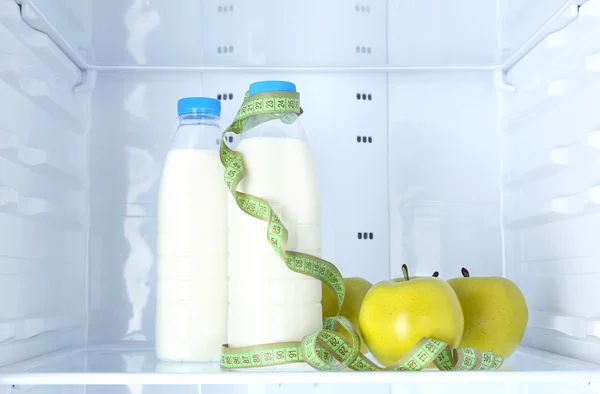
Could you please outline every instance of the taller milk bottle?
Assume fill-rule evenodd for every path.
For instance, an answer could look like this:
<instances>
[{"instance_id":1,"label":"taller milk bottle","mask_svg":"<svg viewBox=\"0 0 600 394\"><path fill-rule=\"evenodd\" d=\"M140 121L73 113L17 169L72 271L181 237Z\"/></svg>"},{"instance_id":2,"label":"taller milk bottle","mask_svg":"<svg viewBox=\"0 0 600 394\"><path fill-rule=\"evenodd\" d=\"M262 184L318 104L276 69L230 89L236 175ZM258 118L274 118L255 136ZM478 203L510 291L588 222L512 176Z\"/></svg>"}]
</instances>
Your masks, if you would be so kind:
<instances>
[{"instance_id":1,"label":"taller milk bottle","mask_svg":"<svg viewBox=\"0 0 600 394\"><path fill-rule=\"evenodd\" d=\"M229 235L229 344L233 347L288 341L300 341L305 335L321 330L321 284L319 280L290 270L267 241L267 222L252 217L244 213L230 198L229 213L230 224ZM262 123L257 119L250 118L241 134L237 150L243 154L246 173L237 190L265 199L270 205L289 231L288 250L320 256L320 201L317 177L313 159L305 133L296 115L287 113L285 123L278 117ZM296 87L292 83L280 81L264 81L251 84L249 91L250 96L261 93L282 91L295 93Z\"/></svg>"},{"instance_id":2,"label":"taller milk bottle","mask_svg":"<svg viewBox=\"0 0 600 394\"><path fill-rule=\"evenodd\" d=\"M220 101L209 98L184 98L178 102L179 125L166 158L159 191L158 210L158 257L157 280L156 348L158 358L171 361L220 361L221 345L227 342L227 206L228 192L223 180L224 171L219 158L219 145L221 134L218 123L221 109Z\"/></svg>"}]
</instances>

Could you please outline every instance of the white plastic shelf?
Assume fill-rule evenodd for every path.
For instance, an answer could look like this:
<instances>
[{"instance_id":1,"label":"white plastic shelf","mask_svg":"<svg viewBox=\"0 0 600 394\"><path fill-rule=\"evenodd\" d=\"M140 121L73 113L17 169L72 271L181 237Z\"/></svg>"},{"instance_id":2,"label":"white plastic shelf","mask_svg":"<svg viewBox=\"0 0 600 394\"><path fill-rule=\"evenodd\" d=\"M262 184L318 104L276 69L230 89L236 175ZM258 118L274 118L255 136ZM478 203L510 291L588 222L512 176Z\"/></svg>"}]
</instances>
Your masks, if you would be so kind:
<instances>
[{"instance_id":1,"label":"white plastic shelf","mask_svg":"<svg viewBox=\"0 0 600 394\"><path fill-rule=\"evenodd\" d=\"M600 51L600 44L593 40L586 39L586 37L595 37L600 31L600 0L590 0L578 8L575 4L571 4L561 13L557 14L557 22L562 20L560 24L554 23L554 28L545 30L548 35L507 72L507 81L521 88L526 88L538 84L548 83L568 76L586 63L586 58ZM546 59L552 59L551 63Z\"/></svg>"},{"instance_id":2,"label":"white plastic shelf","mask_svg":"<svg viewBox=\"0 0 600 394\"><path fill-rule=\"evenodd\" d=\"M52 316L54 317L22 319L8 322L0 323L0 342L4 342L10 340L20 340L29 339L42 334L61 329L68 329L80 326L81 321L71 316Z\"/></svg>"},{"instance_id":3,"label":"white plastic shelf","mask_svg":"<svg viewBox=\"0 0 600 394\"><path fill-rule=\"evenodd\" d=\"M529 159L528 162L518 168L511 169L505 176L506 187L515 187L531 181L536 180L545 176L549 176L562 170L569 164L569 149L565 146L560 147L556 147L550 150L534 156Z\"/></svg>"},{"instance_id":4,"label":"white plastic shelf","mask_svg":"<svg viewBox=\"0 0 600 394\"><path fill-rule=\"evenodd\" d=\"M579 10L578 5L588 0L552 0L537 4L524 1L506 1L500 8L500 16L501 20L500 31L502 39L501 49L504 56L506 69L512 68L516 64L520 64L526 55L539 47L548 34L562 29L578 18Z\"/></svg>"},{"instance_id":5,"label":"white plastic shelf","mask_svg":"<svg viewBox=\"0 0 600 394\"><path fill-rule=\"evenodd\" d=\"M55 223L65 228L80 231L83 227L79 214L73 207L47 200L43 198L20 195L16 189L5 186L0 186L0 211L2 211L26 217L32 220L45 222L51 224Z\"/></svg>"},{"instance_id":6,"label":"white plastic shelf","mask_svg":"<svg viewBox=\"0 0 600 394\"><path fill-rule=\"evenodd\" d=\"M20 143L15 136L11 135L4 130L0 129L0 154L8 159L27 166L36 172L62 181L68 185L76 189L81 189L83 186L83 176L78 169L73 166L66 158L60 155L41 148L31 147Z\"/></svg>"},{"instance_id":7,"label":"white plastic shelf","mask_svg":"<svg viewBox=\"0 0 600 394\"><path fill-rule=\"evenodd\" d=\"M328 373L311 370L304 364L277 372L268 369L236 371L222 371L217 363L169 363L158 360L154 352L149 350L124 350L105 348L67 350L53 353L0 369L0 385L62 384L67 385L87 384L91 385L152 384L171 385L194 384L272 384L295 383L371 383L386 384L416 382L445 382L449 383L482 382L600 382L600 365L581 361L537 350L522 347L506 361L501 371L487 372L483 371L447 373L434 370L414 373L388 372L375 373L349 372Z\"/></svg>"},{"instance_id":8,"label":"white plastic shelf","mask_svg":"<svg viewBox=\"0 0 600 394\"><path fill-rule=\"evenodd\" d=\"M26 46L48 67L55 73L57 77L61 82L70 87L73 87L82 82L82 72L72 62L47 35L31 27L24 22L21 16L21 11L18 4L12 1L0 1L0 21L12 34L16 38ZM25 4L26 11L30 8Z\"/></svg>"},{"instance_id":9,"label":"white plastic shelf","mask_svg":"<svg viewBox=\"0 0 600 394\"><path fill-rule=\"evenodd\" d=\"M83 125L77 113L76 99L68 88L53 81L41 74L45 71L41 68L34 70L35 64L33 58L25 59L13 54L7 53L2 53L0 57L0 79L4 80L7 84L37 105L42 110L52 114L58 119L62 121L70 127L76 130L81 129ZM29 73L35 73L39 75L29 75Z\"/></svg>"}]
</instances>

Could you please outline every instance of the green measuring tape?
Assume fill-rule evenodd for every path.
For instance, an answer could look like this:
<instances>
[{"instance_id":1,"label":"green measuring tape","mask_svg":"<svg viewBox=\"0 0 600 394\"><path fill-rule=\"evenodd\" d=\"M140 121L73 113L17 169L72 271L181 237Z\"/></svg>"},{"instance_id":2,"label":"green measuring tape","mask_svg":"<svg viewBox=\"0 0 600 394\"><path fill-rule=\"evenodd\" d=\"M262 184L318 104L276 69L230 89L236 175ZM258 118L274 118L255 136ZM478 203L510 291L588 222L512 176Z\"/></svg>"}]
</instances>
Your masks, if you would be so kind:
<instances>
[{"instance_id":1,"label":"green measuring tape","mask_svg":"<svg viewBox=\"0 0 600 394\"><path fill-rule=\"evenodd\" d=\"M299 342L285 342L234 348L223 345L221 367L228 369L262 367L304 362L321 371L340 371L348 368L358 371L418 371L433 363L439 370L493 370L502 366L503 358L491 352L481 352L471 348L463 349L454 349L445 343L434 339L424 338L406 355L396 363L386 368L379 367L360 352L361 341L349 320L341 315L325 319L322 330L306 336ZM240 134L244 128L248 129L270 120L279 119L285 123L292 123L302 113L298 92L268 92L250 96L246 93L244 101L233 122L223 133L220 148L220 158L225 170L225 182L240 209L250 216L268 222L267 240L289 269L319 279L332 289L337 298L339 315L344 299L345 289L342 275L332 263L308 254L287 250L288 231L268 202L259 197L237 191L238 186L245 174L243 154L232 150L225 144L224 135L229 132ZM350 333L351 341L338 332L338 324Z\"/></svg>"}]
</instances>

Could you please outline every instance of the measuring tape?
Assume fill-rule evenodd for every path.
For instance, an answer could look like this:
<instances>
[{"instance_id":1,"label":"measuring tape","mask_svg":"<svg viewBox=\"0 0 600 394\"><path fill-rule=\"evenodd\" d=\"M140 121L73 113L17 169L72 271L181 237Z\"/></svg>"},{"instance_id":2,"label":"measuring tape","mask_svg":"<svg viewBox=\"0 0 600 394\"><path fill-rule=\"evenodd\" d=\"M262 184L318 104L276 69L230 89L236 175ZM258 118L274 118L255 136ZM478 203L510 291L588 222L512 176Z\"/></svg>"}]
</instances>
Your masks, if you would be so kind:
<instances>
[{"instance_id":1,"label":"measuring tape","mask_svg":"<svg viewBox=\"0 0 600 394\"><path fill-rule=\"evenodd\" d=\"M342 316L325 318L322 330L306 336L299 342L285 342L233 348L223 344L221 367L228 369L263 367L304 362L321 371L340 371L348 368L358 371L418 371L433 363L439 370L493 370L502 366L503 358L491 352L481 352L471 348L455 350L446 343L430 338L424 338L400 360L387 368L380 368L360 352L361 341L349 320ZM285 123L291 123L302 113L298 92L267 92L250 96L246 93L244 101L233 122L223 133L220 148L220 158L225 170L225 182L239 208L252 217L268 222L267 240L289 269L318 279L326 284L336 295L339 315L345 296L345 288L342 275L332 263L312 255L287 250L288 231L266 200L236 190L245 174L243 155L239 152L230 149L225 143L225 134L229 132L240 134L244 128L249 129L267 121L278 119ZM350 341L338 332L339 324L350 333Z\"/></svg>"}]
</instances>

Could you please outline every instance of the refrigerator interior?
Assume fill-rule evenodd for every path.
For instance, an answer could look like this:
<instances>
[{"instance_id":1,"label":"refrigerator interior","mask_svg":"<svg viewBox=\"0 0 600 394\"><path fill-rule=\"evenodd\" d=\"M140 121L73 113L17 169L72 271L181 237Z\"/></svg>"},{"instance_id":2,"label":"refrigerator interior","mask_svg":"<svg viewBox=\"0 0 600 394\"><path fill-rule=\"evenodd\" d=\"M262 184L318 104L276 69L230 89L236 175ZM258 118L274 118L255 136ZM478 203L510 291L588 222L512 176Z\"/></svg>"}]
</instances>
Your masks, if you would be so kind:
<instances>
[{"instance_id":1,"label":"refrigerator interior","mask_svg":"<svg viewBox=\"0 0 600 394\"><path fill-rule=\"evenodd\" d=\"M271 392L357 390L353 383L368 383L373 391L445 390L450 382L464 393L485 382L493 392L527 392L526 381L536 390L595 392L600 375L600 316L598 276L600 201L600 117L595 105L600 97L600 19L600 1L465 0L414 2L402 0L308 0L303 2L223 0L0 0L0 385L7 390L108 393L106 386L83 388L86 384L136 387L151 384L182 384L182 392L197 392L200 383L206 392L237 392L231 383L254 384ZM360 276L374 282L401 275L400 266L406 262L415 274L427 275L436 270L445 278L458 276L463 265L475 276L498 275L513 279L525 294L531 314L522 348L506 362L506 370L498 373L406 374L220 372L217 365L160 364L153 354L157 188L163 161L176 125L175 109L177 98L200 95L218 97L223 104L222 128L231 122L251 81L280 78L297 83L305 113L300 119L309 137L321 181L323 257L337 265L344 276ZM310 387L285 385L314 381Z\"/></svg>"}]
</instances>

